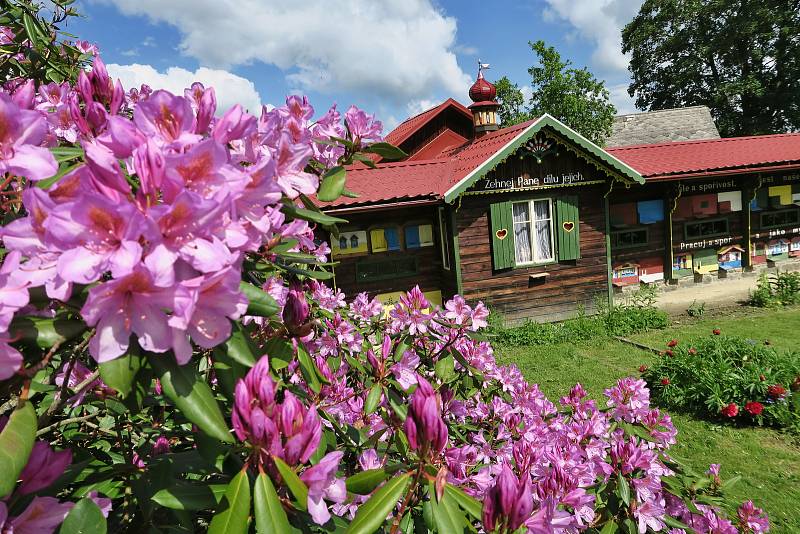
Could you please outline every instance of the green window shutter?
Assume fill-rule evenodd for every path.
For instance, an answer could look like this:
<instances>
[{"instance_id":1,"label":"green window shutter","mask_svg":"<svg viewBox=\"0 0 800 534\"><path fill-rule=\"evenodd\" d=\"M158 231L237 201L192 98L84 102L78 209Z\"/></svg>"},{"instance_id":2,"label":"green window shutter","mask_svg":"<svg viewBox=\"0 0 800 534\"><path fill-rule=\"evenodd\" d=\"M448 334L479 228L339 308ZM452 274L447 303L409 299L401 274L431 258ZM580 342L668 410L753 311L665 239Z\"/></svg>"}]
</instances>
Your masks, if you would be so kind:
<instances>
[{"instance_id":1,"label":"green window shutter","mask_svg":"<svg viewBox=\"0 0 800 534\"><path fill-rule=\"evenodd\" d=\"M559 261L580 259L579 213L578 204L578 197L574 195L567 195L556 199L556 214L557 222L556 231L558 238L558 253Z\"/></svg>"},{"instance_id":2,"label":"green window shutter","mask_svg":"<svg viewBox=\"0 0 800 534\"><path fill-rule=\"evenodd\" d=\"M501 202L490 204L490 224L492 251L493 265L495 270L499 270L513 268L515 263L513 226L511 202Z\"/></svg>"}]
</instances>

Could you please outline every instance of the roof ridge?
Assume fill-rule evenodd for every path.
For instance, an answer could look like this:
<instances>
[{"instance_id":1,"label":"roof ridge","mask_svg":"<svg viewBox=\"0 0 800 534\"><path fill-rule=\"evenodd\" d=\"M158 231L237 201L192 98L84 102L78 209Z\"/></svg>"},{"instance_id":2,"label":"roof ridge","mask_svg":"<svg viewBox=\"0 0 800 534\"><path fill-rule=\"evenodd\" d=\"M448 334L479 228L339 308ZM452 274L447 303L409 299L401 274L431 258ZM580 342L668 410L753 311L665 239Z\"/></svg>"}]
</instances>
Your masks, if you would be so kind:
<instances>
[{"instance_id":1,"label":"roof ridge","mask_svg":"<svg viewBox=\"0 0 800 534\"><path fill-rule=\"evenodd\" d=\"M611 152L649 148L664 146L672 146L689 145L708 144L730 142L753 139L768 139L783 137L800 137L800 132L786 132L784 133L746 136L732 137L724 137L708 139L701 139L677 141L669 141L656 143L620 146L611 147L605 148L606 151Z\"/></svg>"},{"instance_id":2,"label":"roof ridge","mask_svg":"<svg viewBox=\"0 0 800 534\"><path fill-rule=\"evenodd\" d=\"M656 110L644 111L639 111L631 113L624 113L616 115L614 118L631 116L638 115L642 115L665 112L671 112L684 110L688 109L705 108L711 110L707 105L703 104L699 104L697 105L687 106L668 108Z\"/></svg>"}]
</instances>

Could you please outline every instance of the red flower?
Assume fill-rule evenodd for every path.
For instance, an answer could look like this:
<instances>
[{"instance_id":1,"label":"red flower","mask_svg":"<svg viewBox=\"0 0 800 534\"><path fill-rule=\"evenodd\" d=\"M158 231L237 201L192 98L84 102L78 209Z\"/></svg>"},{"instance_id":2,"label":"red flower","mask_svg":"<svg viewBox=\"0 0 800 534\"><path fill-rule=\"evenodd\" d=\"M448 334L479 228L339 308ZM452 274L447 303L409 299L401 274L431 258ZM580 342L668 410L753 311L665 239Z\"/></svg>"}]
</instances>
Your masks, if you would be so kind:
<instances>
[{"instance_id":1,"label":"red flower","mask_svg":"<svg viewBox=\"0 0 800 534\"><path fill-rule=\"evenodd\" d=\"M668 349L664 351L664 355L671 357L674 356L674 352L673 351Z\"/></svg>"},{"instance_id":2,"label":"red flower","mask_svg":"<svg viewBox=\"0 0 800 534\"><path fill-rule=\"evenodd\" d=\"M711 332L715 335L719 335L721 334L721 330L717 328L718 329L715 329Z\"/></svg>"},{"instance_id":3,"label":"red flower","mask_svg":"<svg viewBox=\"0 0 800 534\"><path fill-rule=\"evenodd\" d=\"M661 379L661 384L664 386L666 386L670 384L670 380L666 377Z\"/></svg>"},{"instance_id":4,"label":"red flower","mask_svg":"<svg viewBox=\"0 0 800 534\"><path fill-rule=\"evenodd\" d=\"M760 415L763 411L764 407L761 403L755 401L751 401L745 404L745 410L754 416Z\"/></svg>"},{"instance_id":5,"label":"red flower","mask_svg":"<svg viewBox=\"0 0 800 534\"><path fill-rule=\"evenodd\" d=\"M786 389L782 386L778 384L769 386L767 391L769 396L773 398L778 399L782 398L786 393Z\"/></svg>"},{"instance_id":6,"label":"red flower","mask_svg":"<svg viewBox=\"0 0 800 534\"><path fill-rule=\"evenodd\" d=\"M734 403L730 403L721 410L722 414L728 417L734 417L738 414L739 410L738 406Z\"/></svg>"},{"instance_id":7,"label":"red flower","mask_svg":"<svg viewBox=\"0 0 800 534\"><path fill-rule=\"evenodd\" d=\"M697 354L697 350L693 347L688 350L688 354L693 355Z\"/></svg>"},{"instance_id":8,"label":"red flower","mask_svg":"<svg viewBox=\"0 0 800 534\"><path fill-rule=\"evenodd\" d=\"M640 365L638 369L640 373L645 373L648 369L649 368L645 365Z\"/></svg>"},{"instance_id":9,"label":"red flower","mask_svg":"<svg viewBox=\"0 0 800 534\"><path fill-rule=\"evenodd\" d=\"M678 343L678 341L674 339L671 339L667 344L667 346L671 348L676 346Z\"/></svg>"}]
</instances>

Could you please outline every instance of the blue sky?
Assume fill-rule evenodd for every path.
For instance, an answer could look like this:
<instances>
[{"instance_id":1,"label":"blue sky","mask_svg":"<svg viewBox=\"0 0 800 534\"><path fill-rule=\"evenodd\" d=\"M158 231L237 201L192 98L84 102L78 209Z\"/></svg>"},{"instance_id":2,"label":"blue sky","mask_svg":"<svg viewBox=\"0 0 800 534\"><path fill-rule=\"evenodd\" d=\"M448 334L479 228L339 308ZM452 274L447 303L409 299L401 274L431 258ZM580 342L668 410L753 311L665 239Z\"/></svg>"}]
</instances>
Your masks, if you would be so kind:
<instances>
[{"instance_id":1,"label":"blue sky","mask_svg":"<svg viewBox=\"0 0 800 534\"><path fill-rule=\"evenodd\" d=\"M352 103L377 114L388 127L451 96L464 103L479 59L492 65L486 76L491 80L507 75L522 87L529 83L527 69L534 60L527 41L543 38L577 66L587 66L600 78L605 79L620 112L634 111L626 91L629 77L619 43L619 29L634 16L642 2L638 0L529 0L525 1L429 0L185 0L83 0L77 7L85 17L70 24L67 30L98 44L113 76L121 78L127 87L144 83L176 92L196 79L215 87L221 107L238 102L254 111L260 103L281 103L287 93L306 93L320 113L335 101L342 110Z\"/></svg>"}]
</instances>

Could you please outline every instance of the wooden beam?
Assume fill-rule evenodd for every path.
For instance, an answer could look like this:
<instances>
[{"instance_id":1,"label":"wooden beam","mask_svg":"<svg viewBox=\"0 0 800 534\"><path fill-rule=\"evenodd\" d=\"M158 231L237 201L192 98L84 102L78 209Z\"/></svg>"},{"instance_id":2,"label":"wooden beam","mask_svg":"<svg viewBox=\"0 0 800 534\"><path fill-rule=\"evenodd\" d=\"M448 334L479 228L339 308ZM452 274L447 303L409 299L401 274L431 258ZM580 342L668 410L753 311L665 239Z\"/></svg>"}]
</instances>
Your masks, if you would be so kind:
<instances>
[{"instance_id":1,"label":"wooden beam","mask_svg":"<svg viewBox=\"0 0 800 534\"><path fill-rule=\"evenodd\" d=\"M614 295L612 282L613 280L613 276L611 254L611 235L610 212L608 194L604 196L603 203L605 222L605 236L606 258L607 280L607 295L609 307L613 307L614 301Z\"/></svg>"},{"instance_id":2,"label":"wooden beam","mask_svg":"<svg viewBox=\"0 0 800 534\"><path fill-rule=\"evenodd\" d=\"M755 191L751 185L742 189L742 206L744 250L742 261L742 268L752 268L752 249L751 228L752 222L751 201L755 196Z\"/></svg>"},{"instance_id":3,"label":"wooden beam","mask_svg":"<svg viewBox=\"0 0 800 534\"><path fill-rule=\"evenodd\" d=\"M453 262L451 267L455 274L457 294L463 294L463 289L460 252L457 222L456 211L452 206L448 206L445 208L449 211L451 240L453 257Z\"/></svg>"},{"instance_id":4,"label":"wooden beam","mask_svg":"<svg viewBox=\"0 0 800 534\"><path fill-rule=\"evenodd\" d=\"M666 226L664 234L664 275L665 281L671 281L673 278L673 264L674 260L673 249L673 227L672 214L677 201L677 193L672 192L669 188L665 191L664 206L664 223Z\"/></svg>"}]
</instances>

